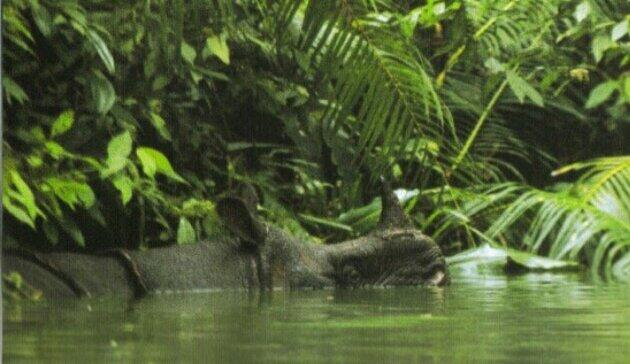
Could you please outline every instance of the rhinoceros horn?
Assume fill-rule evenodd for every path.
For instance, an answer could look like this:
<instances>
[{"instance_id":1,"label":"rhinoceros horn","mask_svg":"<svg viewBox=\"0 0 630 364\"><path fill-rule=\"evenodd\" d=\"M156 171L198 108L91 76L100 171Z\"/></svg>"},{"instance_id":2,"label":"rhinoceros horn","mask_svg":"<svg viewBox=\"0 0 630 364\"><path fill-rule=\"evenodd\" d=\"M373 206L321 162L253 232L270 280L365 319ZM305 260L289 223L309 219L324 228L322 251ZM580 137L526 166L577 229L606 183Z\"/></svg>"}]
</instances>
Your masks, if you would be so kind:
<instances>
[{"instance_id":1,"label":"rhinoceros horn","mask_svg":"<svg viewBox=\"0 0 630 364\"><path fill-rule=\"evenodd\" d=\"M378 225L378 229L385 230L395 228L408 228L412 226L410 221L399 202L397 197L392 190L391 185L388 180L381 176L381 191L382 209Z\"/></svg>"}]
</instances>

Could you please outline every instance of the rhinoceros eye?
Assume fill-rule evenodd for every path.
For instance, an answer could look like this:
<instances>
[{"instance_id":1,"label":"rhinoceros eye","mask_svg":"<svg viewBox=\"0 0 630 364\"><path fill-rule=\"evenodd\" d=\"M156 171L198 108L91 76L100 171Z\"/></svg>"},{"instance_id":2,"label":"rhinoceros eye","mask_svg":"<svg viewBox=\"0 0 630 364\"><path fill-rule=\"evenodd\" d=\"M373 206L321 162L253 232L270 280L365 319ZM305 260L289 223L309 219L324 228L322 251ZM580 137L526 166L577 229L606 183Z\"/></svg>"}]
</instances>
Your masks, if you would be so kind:
<instances>
[{"instance_id":1,"label":"rhinoceros eye","mask_svg":"<svg viewBox=\"0 0 630 364\"><path fill-rule=\"evenodd\" d=\"M358 284L360 282L361 276L359 272L354 265L350 264L347 264L343 266L341 274L343 283L346 285L350 286L354 286Z\"/></svg>"}]
</instances>

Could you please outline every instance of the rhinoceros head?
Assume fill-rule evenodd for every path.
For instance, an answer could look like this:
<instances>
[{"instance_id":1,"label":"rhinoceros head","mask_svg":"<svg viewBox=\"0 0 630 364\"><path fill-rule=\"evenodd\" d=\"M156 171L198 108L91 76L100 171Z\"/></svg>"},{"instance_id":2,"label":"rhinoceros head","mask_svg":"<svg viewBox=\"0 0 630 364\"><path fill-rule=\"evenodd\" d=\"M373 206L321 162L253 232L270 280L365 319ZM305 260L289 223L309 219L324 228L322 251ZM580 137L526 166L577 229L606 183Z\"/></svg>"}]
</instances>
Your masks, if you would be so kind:
<instances>
[{"instance_id":1,"label":"rhinoceros head","mask_svg":"<svg viewBox=\"0 0 630 364\"><path fill-rule=\"evenodd\" d=\"M257 262L261 285L277 286L282 285L294 288L334 286L345 287L414 285L443 285L449 282L446 264L441 251L432 239L413 227L387 182L384 181L382 191L382 212L377 228L372 232L359 238L331 245L320 245L303 242L264 222L257 216L254 204L258 201L251 187L245 188L245 193L238 197L230 197L220 200L217 204L217 210L230 230L240 238L244 245L256 250L259 257Z\"/></svg>"}]
</instances>

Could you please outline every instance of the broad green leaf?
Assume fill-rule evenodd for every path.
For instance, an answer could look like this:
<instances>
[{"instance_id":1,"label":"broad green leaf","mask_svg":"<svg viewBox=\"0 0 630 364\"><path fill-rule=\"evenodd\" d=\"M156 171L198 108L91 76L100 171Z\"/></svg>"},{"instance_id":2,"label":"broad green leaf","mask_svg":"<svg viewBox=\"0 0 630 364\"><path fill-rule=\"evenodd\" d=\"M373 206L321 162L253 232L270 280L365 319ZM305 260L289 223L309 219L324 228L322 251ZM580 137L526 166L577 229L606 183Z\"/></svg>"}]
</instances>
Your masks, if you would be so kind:
<instances>
[{"instance_id":1,"label":"broad green leaf","mask_svg":"<svg viewBox=\"0 0 630 364\"><path fill-rule=\"evenodd\" d=\"M615 42L611 40L611 38L607 35L601 34L597 36L592 40L591 48L594 58L597 64L601 60L606 50L614 46L615 46Z\"/></svg>"},{"instance_id":2,"label":"broad green leaf","mask_svg":"<svg viewBox=\"0 0 630 364\"><path fill-rule=\"evenodd\" d=\"M107 148L107 155L108 153L105 169L101 171L101 177L104 178L116 173L122 169L127 165L128 157L130 155L132 148L132 140L131 135L127 130L111 139Z\"/></svg>"},{"instance_id":3,"label":"broad green leaf","mask_svg":"<svg viewBox=\"0 0 630 364\"><path fill-rule=\"evenodd\" d=\"M613 80L607 81L600 84L598 86L591 90L589 97L585 105L587 109L596 107L607 100L618 87L618 82Z\"/></svg>"},{"instance_id":4,"label":"broad green leaf","mask_svg":"<svg viewBox=\"0 0 630 364\"><path fill-rule=\"evenodd\" d=\"M61 135L68 131L72 126L74 122L74 110L67 110L60 114L57 119L53 122L51 130L51 137L53 138L57 136Z\"/></svg>"},{"instance_id":5,"label":"broad green leaf","mask_svg":"<svg viewBox=\"0 0 630 364\"><path fill-rule=\"evenodd\" d=\"M185 60L190 64L194 64L197 55L196 51L191 45L184 41L182 41L180 48L180 53L182 57Z\"/></svg>"},{"instance_id":6,"label":"broad green leaf","mask_svg":"<svg viewBox=\"0 0 630 364\"><path fill-rule=\"evenodd\" d=\"M411 11L405 16L399 19L398 21L401 31L406 38L410 39L412 38L419 19L420 13L419 11Z\"/></svg>"},{"instance_id":7,"label":"broad green leaf","mask_svg":"<svg viewBox=\"0 0 630 364\"><path fill-rule=\"evenodd\" d=\"M102 115L107 114L114 104L116 100L116 93L110 81L103 75L99 71L90 79L89 86L95 111Z\"/></svg>"},{"instance_id":8,"label":"broad green leaf","mask_svg":"<svg viewBox=\"0 0 630 364\"><path fill-rule=\"evenodd\" d=\"M75 184L76 192L78 198L86 209L91 207L94 203L96 199L93 191L89 185L85 183L79 183Z\"/></svg>"},{"instance_id":9,"label":"broad green leaf","mask_svg":"<svg viewBox=\"0 0 630 364\"><path fill-rule=\"evenodd\" d=\"M149 149L140 147L136 149L136 154L142 166L144 173L149 177L154 178L155 174L157 170L157 165L151 154L150 154L145 150Z\"/></svg>"},{"instance_id":10,"label":"broad green leaf","mask_svg":"<svg viewBox=\"0 0 630 364\"><path fill-rule=\"evenodd\" d=\"M3 200L3 209L9 213L13 216L18 220L28 225L35 230L35 224L34 219L30 217L28 212L26 212L23 208L12 203L8 196L3 195L2 202Z\"/></svg>"},{"instance_id":11,"label":"broad green leaf","mask_svg":"<svg viewBox=\"0 0 630 364\"><path fill-rule=\"evenodd\" d=\"M112 159L108 159L106 166L102 169L100 174L103 179L115 174L127 166L128 160L127 158L116 158Z\"/></svg>"},{"instance_id":12,"label":"broad green leaf","mask_svg":"<svg viewBox=\"0 0 630 364\"><path fill-rule=\"evenodd\" d=\"M206 59L211 53L217 57L224 63L229 66L230 60L230 52L227 44L225 35L223 34L219 36L211 36L206 39L206 44L202 53L203 58Z\"/></svg>"},{"instance_id":13,"label":"broad green leaf","mask_svg":"<svg viewBox=\"0 0 630 364\"><path fill-rule=\"evenodd\" d=\"M43 165L43 161L40 155L30 155L27 159L28 164L32 167L34 168L38 168L42 166Z\"/></svg>"},{"instance_id":14,"label":"broad green leaf","mask_svg":"<svg viewBox=\"0 0 630 364\"><path fill-rule=\"evenodd\" d=\"M59 144L53 141L48 141L44 144L47 151L51 157L55 159L59 159L63 156L68 154L64 148Z\"/></svg>"},{"instance_id":15,"label":"broad green leaf","mask_svg":"<svg viewBox=\"0 0 630 364\"><path fill-rule=\"evenodd\" d=\"M111 139L108 144L107 151L109 158L126 158L130 155L132 148L132 140L131 135L127 130Z\"/></svg>"},{"instance_id":16,"label":"broad green leaf","mask_svg":"<svg viewBox=\"0 0 630 364\"><path fill-rule=\"evenodd\" d=\"M95 48L100 58L110 74L113 74L115 71L115 63L112 55L109 49L101 37L96 31L90 29L87 31L87 35L90 42Z\"/></svg>"},{"instance_id":17,"label":"broad green leaf","mask_svg":"<svg viewBox=\"0 0 630 364\"><path fill-rule=\"evenodd\" d=\"M41 213L39 209L36 204L35 197L31 189L28 185L22 178L20 174L16 170L12 170L9 172L10 178L18 193L14 197L18 199L26 208L30 217L34 220L38 213Z\"/></svg>"},{"instance_id":18,"label":"broad green leaf","mask_svg":"<svg viewBox=\"0 0 630 364\"><path fill-rule=\"evenodd\" d=\"M611 33L611 40L616 41L620 39L628 33L628 23L629 23L628 19L624 19L618 23L612 28Z\"/></svg>"},{"instance_id":19,"label":"broad green leaf","mask_svg":"<svg viewBox=\"0 0 630 364\"><path fill-rule=\"evenodd\" d=\"M151 112L150 115L150 120L152 124L162 138L168 141L171 141L171 135L168 129L165 121L159 114Z\"/></svg>"},{"instance_id":20,"label":"broad green leaf","mask_svg":"<svg viewBox=\"0 0 630 364\"><path fill-rule=\"evenodd\" d=\"M49 186L55 195L72 209L74 209L75 205L80 204L87 208L91 207L95 201L95 196L93 191L87 183L65 178L53 177L49 177L45 182L47 186Z\"/></svg>"},{"instance_id":21,"label":"broad green leaf","mask_svg":"<svg viewBox=\"0 0 630 364\"><path fill-rule=\"evenodd\" d=\"M539 106L543 106L543 99L539 92L525 80L509 69L506 73L507 80L510 87L521 103L524 102L525 96L527 96L534 103Z\"/></svg>"},{"instance_id":22,"label":"broad green leaf","mask_svg":"<svg viewBox=\"0 0 630 364\"><path fill-rule=\"evenodd\" d=\"M630 77L625 77L624 82L624 91L626 102L630 103Z\"/></svg>"},{"instance_id":23,"label":"broad green leaf","mask_svg":"<svg viewBox=\"0 0 630 364\"><path fill-rule=\"evenodd\" d=\"M164 175L174 180L182 183L186 183L184 179L175 172L165 155L154 149L146 147L140 147L136 149L136 153L143 167L143 170L146 175L150 177L154 177L156 172Z\"/></svg>"},{"instance_id":24,"label":"broad green leaf","mask_svg":"<svg viewBox=\"0 0 630 364\"><path fill-rule=\"evenodd\" d=\"M113 178L112 182L114 186L121 194L121 200L124 206L130 201L133 195L133 181L128 177L124 175L120 175Z\"/></svg>"},{"instance_id":25,"label":"broad green leaf","mask_svg":"<svg viewBox=\"0 0 630 364\"><path fill-rule=\"evenodd\" d=\"M574 18L579 22L583 21L588 15L590 11L590 7L587 1L582 1L576 8L573 14Z\"/></svg>"},{"instance_id":26,"label":"broad green leaf","mask_svg":"<svg viewBox=\"0 0 630 364\"><path fill-rule=\"evenodd\" d=\"M190 222L184 217L180 217L179 224L177 232L177 243L181 245L184 244L193 244L196 240L196 233L194 228Z\"/></svg>"},{"instance_id":27,"label":"broad green leaf","mask_svg":"<svg viewBox=\"0 0 630 364\"><path fill-rule=\"evenodd\" d=\"M19 104L23 104L30 99L28 96L19 84L18 84L9 77L3 74L2 77L2 86L9 105L11 105L11 99L16 100Z\"/></svg>"}]
</instances>

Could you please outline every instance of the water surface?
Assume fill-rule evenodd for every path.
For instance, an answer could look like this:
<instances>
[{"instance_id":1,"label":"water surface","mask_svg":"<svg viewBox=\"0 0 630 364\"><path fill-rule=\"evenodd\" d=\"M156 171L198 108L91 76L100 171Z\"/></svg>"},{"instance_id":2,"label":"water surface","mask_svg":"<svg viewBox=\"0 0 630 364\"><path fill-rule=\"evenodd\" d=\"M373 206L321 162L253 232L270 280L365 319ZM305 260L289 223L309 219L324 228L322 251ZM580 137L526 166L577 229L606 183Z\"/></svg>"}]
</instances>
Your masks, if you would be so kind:
<instances>
[{"instance_id":1,"label":"water surface","mask_svg":"<svg viewBox=\"0 0 630 364\"><path fill-rule=\"evenodd\" d=\"M576 274L533 274L514 277L465 274L453 277L455 283L444 289L412 288L275 292L269 296L239 292L226 292L160 295L132 302L109 298L60 302L4 304L3 358L7 361L80 362L272 362L484 362L488 361L603 362L628 362L630 358L630 286L594 283Z\"/></svg>"}]
</instances>

